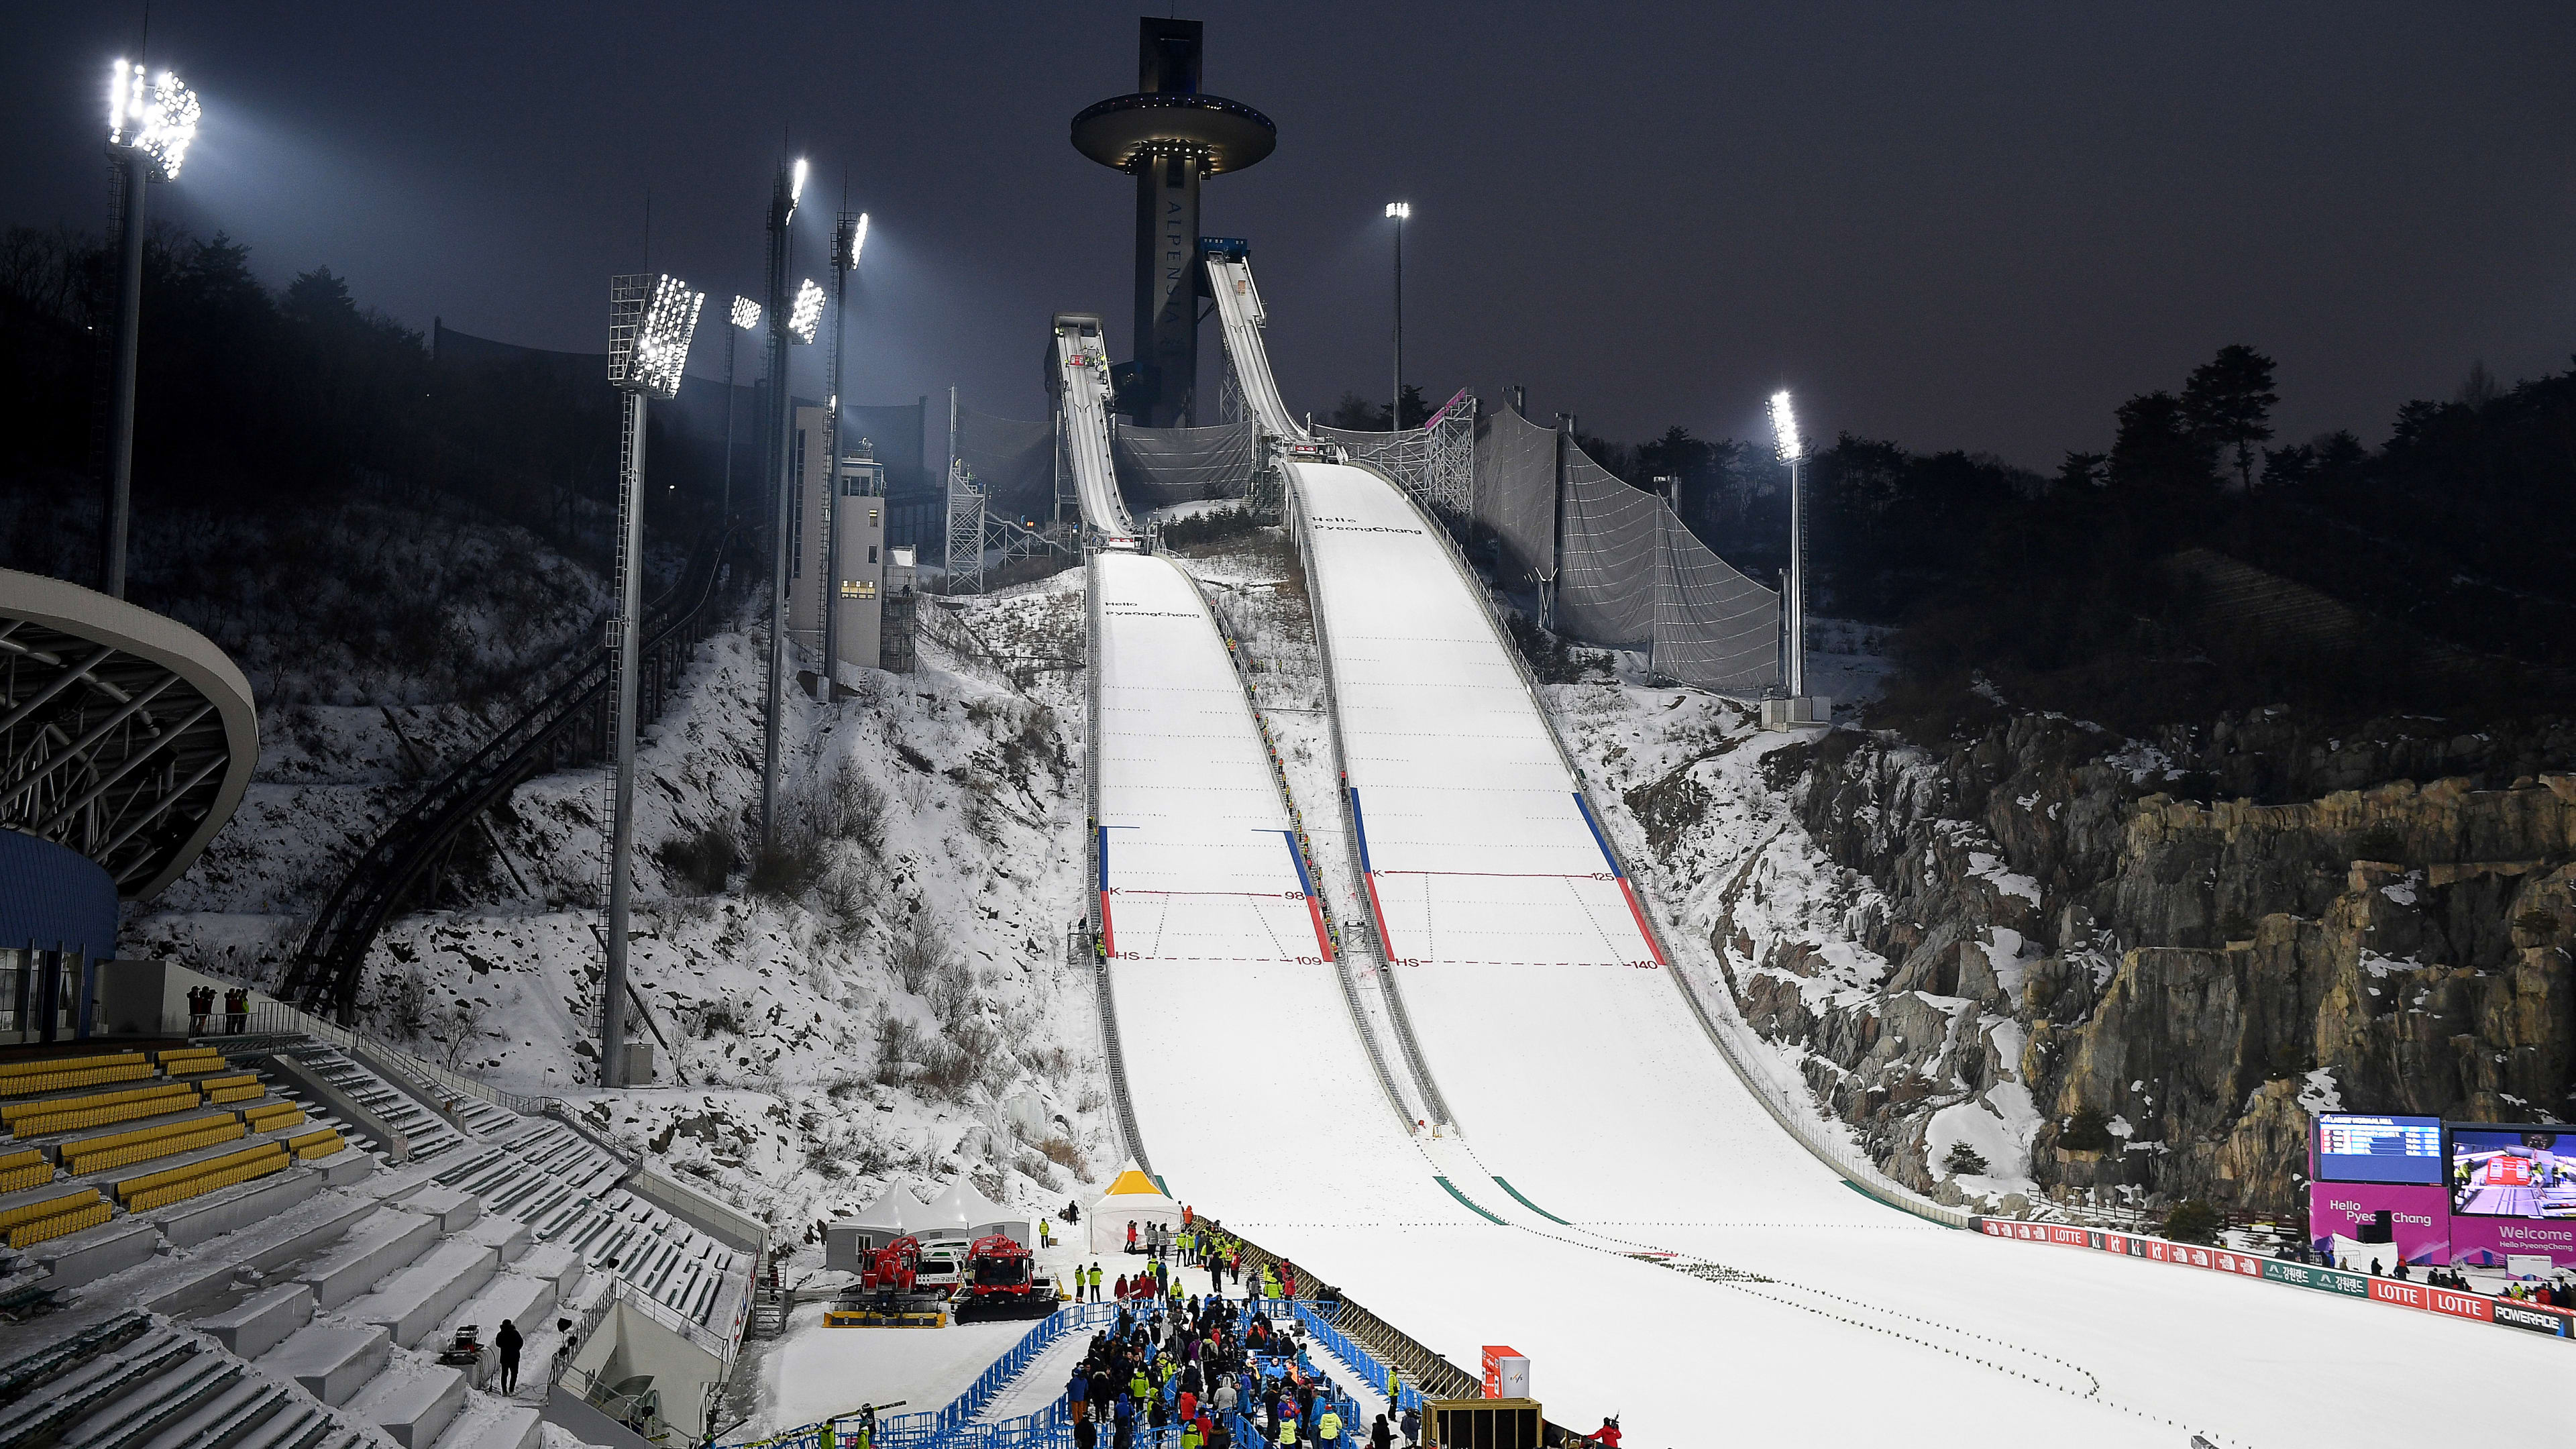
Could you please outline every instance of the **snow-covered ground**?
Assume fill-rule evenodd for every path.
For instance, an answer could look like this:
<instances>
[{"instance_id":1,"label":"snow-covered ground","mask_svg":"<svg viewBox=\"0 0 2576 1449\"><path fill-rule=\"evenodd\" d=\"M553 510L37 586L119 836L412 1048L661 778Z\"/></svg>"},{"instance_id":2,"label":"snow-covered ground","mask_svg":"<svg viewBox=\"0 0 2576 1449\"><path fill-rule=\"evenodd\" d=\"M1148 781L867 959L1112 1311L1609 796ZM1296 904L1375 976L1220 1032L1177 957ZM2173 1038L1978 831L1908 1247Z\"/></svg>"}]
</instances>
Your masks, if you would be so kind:
<instances>
[{"instance_id":1,"label":"snow-covered ground","mask_svg":"<svg viewBox=\"0 0 2576 1449\"><path fill-rule=\"evenodd\" d=\"M865 1203L892 1182L921 1189L967 1174L995 1200L1052 1210L1117 1162L1089 979L1067 961L1065 930L1079 917L1081 677L1038 668L1014 685L925 642L918 674L867 673L858 696L827 705L788 690L779 857L755 874L762 676L759 636L732 632L708 640L639 750L637 897L629 970L657 1044L657 1082L607 1097L588 1089L599 971L606 772L595 767L531 780L492 819L495 841L435 909L397 919L376 944L362 1001L374 1032L507 1090L576 1097L592 1123L768 1221L791 1248L816 1221ZM259 980L275 965L273 950L224 954L233 942L291 943L318 890L412 781L376 711L311 711L265 771L275 780L137 932L177 956ZM963 617L1000 656L1080 659L1079 571L964 604ZM480 737L460 710L403 716L404 731L441 757ZM401 982L419 979L418 1018L401 1020ZM711 880L701 862L718 848L732 863Z\"/></svg>"},{"instance_id":2,"label":"snow-covered ground","mask_svg":"<svg viewBox=\"0 0 2576 1449\"><path fill-rule=\"evenodd\" d=\"M1660 971L1549 966L1399 969L1432 1072L1464 1127L1464 1139L1411 1136L1363 1076L1369 1069L1336 993L1269 968L1175 975L1151 1007L1119 1003L1142 1132L1172 1190L1300 1263L1462 1364L1495 1341L1528 1351L1552 1418L1579 1425L1618 1411L1638 1444L1794 1440L1812 1434L1819 1413L1912 1443L1990 1445L1998 1436L2173 1446L2196 1428L2218 1443L2397 1442L2443 1431L2438 1404L2301 1393L2295 1385L2358 1368L2394 1378L2406 1365L2508 1355L2516 1372L2538 1372L2557 1345L2506 1343L2433 1318L2113 1259L1987 1242L1891 1211L1862 1196L1783 1134L1727 1069ZM1658 859L1622 792L1682 769L1705 794L1685 851L1666 853L1647 881L1683 968L1723 1006L1709 933L1726 903L1753 929L1805 933L1820 951L1841 949L1842 878L1818 862L1759 778L1760 757L1778 744L1721 700L1629 681L1547 690L1609 830L1640 866ZM1262 1070L1210 1074L1193 1063L1206 1041L1236 1043ZM1451 707L1416 730L1491 738L1474 711ZM1724 887L1752 872L1768 883L1769 915L1751 916ZM1776 1086L1802 1088L1790 1059L1754 1043ZM1330 817L1291 767L1310 824ZM1169 1054L1139 1053L1133 1042L1156 1030Z\"/></svg>"}]
</instances>

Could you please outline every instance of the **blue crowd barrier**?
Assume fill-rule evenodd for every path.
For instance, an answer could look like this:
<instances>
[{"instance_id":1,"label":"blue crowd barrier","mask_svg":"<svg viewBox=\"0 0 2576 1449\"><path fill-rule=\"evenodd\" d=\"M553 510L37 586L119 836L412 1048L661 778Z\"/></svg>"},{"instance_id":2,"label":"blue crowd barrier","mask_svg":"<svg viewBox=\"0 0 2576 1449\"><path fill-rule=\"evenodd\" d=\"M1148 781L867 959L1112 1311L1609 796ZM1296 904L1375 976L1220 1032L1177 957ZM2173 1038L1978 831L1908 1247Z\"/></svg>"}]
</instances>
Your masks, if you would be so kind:
<instances>
[{"instance_id":1,"label":"blue crowd barrier","mask_svg":"<svg viewBox=\"0 0 2576 1449\"><path fill-rule=\"evenodd\" d=\"M940 1410L879 1417L874 1449L1071 1449L1071 1421L1068 1408L1059 1396L1047 1410L991 1424L973 1422L994 1397L1067 1333L1115 1323L1118 1312L1116 1304L1065 1304L992 1362L970 1387ZM825 1421L722 1447L726 1449L842 1449L855 1438L856 1424L835 1431L840 1421Z\"/></svg>"}]
</instances>

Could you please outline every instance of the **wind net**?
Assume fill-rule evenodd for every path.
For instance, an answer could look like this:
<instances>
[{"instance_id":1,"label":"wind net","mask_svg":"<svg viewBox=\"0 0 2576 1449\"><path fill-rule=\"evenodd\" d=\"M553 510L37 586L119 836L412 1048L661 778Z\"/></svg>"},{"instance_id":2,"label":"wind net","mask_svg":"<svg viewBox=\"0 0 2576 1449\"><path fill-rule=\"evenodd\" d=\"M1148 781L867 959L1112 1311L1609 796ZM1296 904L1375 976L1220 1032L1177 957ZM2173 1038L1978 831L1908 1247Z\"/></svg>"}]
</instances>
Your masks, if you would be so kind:
<instances>
[{"instance_id":1,"label":"wind net","mask_svg":"<svg viewBox=\"0 0 2576 1449\"><path fill-rule=\"evenodd\" d=\"M1627 485L1578 450L1568 449L1556 615L1560 630L1602 646L1648 651L1653 647L1663 575L1659 520L1662 502L1654 495Z\"/></svg>"},{"instance_id":2,"label":"wind net","mask_svg":"<svg viewBox=\"0 0 2576 1449\"><path fill-rule=\"evenodd\" d=\"M1554 431L1534 424L1507 409L1478 415L1474 451L1473 519L1480 528L1490 530L1502 544L1500 583L1507 592L1521 592L1555 576L1556 438Z\"/></svg>"},{"instance_id":3,"label":"wind net","mask_svg":"<svg viewBox=\"0 0 2576 1449\"><path fill-rule=\"evenodd\" d=\"M1052 519L1055 508L1054 428L1051 422L1032 422L1003 418L960 407L957 412L957 456L982 488L990 513L1008 519Z\"/></svg>"},{"instance_id":4,"label":"wind net","mask_svg":"<svg viewBox=\"0 0 2576 1449\"><path fill-rule=\"evenodd\" d=\"M1695 536L1659 495L1628 485L1577 449L1568 448L1563 496L1556 618L1560 631L1590 644L1642 652L1653 671L1715 692L1756 695L1779 680L1780 596L1733 569Z\"/></svg>"},{"instance_id":5,"label":"wind net","mask_svg":"<svg viewBox=\"0 0 2576 1449\"><path fill-rule=\"evenodd\" d=\"M1257 459L1254 424L1247 420L1213 427L1167 429L1121 426L1112 433L1112 454L1118 480L1131 509L1139 512L1180 502L1243 496L1251 481Z\"/></svg>"},{"instance_id":6,"label":"wind net","mask_svg":"<svg viewBox=\"0 0 2576 1449\"><path fill-rule=\"evenodd\" d=\"M1780 595L1752 581L1717 557L1670 510L1658 503L1661 567L1651 655L1653 667L1672 678L1725 694L1757 694L1779 680Z\"/></svg>"}]
</instances>

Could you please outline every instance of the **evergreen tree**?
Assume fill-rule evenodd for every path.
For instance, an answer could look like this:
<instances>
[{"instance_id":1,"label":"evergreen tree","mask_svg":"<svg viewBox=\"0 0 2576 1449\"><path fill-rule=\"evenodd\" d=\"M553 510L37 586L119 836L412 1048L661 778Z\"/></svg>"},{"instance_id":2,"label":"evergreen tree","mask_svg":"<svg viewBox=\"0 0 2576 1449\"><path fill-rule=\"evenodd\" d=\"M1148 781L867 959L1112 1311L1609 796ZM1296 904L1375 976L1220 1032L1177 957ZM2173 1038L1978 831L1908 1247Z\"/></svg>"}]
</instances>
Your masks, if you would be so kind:
<instances>
[{"instance_id":1,"label":"evergreen tree","mask_svg":"<svg viewBox=\"0 0 2576 1449\"><path fill-rule=\"evenodd\" d=\"M2193 435L2215 454L2232 455L2243 488L2251 489L2254 445L2271 438L2270 409L2279 400L2273 389L2275 363L2268 357L2240 343L2222 347L2213 359L2189 374L2180 403Z\"/></svg>"}]
</instances>

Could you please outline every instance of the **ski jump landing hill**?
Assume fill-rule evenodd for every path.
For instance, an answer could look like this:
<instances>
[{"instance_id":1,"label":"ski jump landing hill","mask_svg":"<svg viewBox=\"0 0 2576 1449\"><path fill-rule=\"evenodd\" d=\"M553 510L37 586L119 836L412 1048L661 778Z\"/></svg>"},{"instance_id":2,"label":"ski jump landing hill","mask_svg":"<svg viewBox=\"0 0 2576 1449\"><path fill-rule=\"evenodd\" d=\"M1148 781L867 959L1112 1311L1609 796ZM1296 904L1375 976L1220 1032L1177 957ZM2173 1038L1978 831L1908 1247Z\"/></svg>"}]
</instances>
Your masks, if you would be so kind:
<instances>
[{"instance_id":1,"label":"ski jump landing hill","mask_svg":"<svg viewBox=\"0 0 2576 1449\"><path fill-rule=\"evenodd\" d=\"M1567 760L1477 581L1403 488L1373 469L1292 460L1282 465L1327 672L1343 798L1293 801L1269 765L1262 727L1195 588L1174 564L1111 541L1092 560L1094 816L1107 1031L1130 1143L1179 1195L1466 1367L1492 1342L1524 1351L1552 1420L1580 1427L1617 1412L1637 1444L1789 1443L1824 1432L1923 1444L2067 1442L2180 1446L2193 1428L2221 1443L2393 1442L2445 1432L2439 1395L2309 1394L2301 1383L2394 1384L2464 1350L2456 1329L2392 1314L2360 1338L2345 1304L2090 1255L2023 1253L1885 1206L1794 1140L1730 1066L1657 938L1653 903L1623 869L1613 827ZM1246 403L1276 441L1307 442L1272 385L1248 263L1211 260L1211 287ZM1331 940L1317 861L1292 849L1298 808L1343 811L1368 922ZM1073 461L1087 519L1105 540L1135 538L1103 450ZM2490 1333L2480 1372L2562 1369L2563 1346ZM1363 1012L1350 982L1372 977L1392 1008L1392 1032ZM1066 388L1068 439L1107 435L1069 410L1107 401Z\"/></svg>"}]
</instances>

